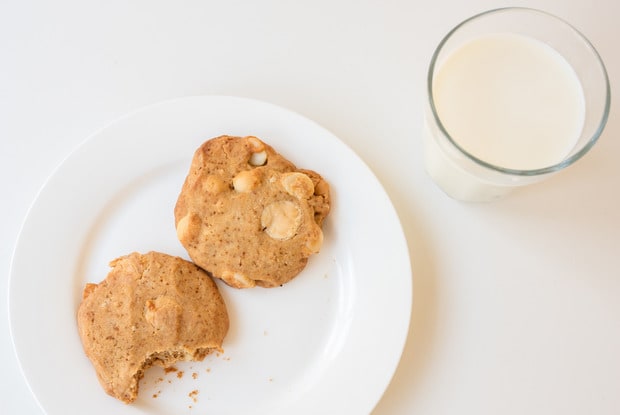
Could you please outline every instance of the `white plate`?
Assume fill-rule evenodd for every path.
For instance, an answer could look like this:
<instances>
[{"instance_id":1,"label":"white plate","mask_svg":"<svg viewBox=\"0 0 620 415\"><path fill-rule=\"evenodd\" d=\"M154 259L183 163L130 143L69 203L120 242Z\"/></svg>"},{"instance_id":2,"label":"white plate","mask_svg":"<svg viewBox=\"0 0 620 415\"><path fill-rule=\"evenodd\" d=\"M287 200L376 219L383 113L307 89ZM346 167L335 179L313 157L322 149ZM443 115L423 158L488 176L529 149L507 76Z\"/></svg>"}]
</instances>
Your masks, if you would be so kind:
<instances>
[{"instance_id":1,"label":"white plate","mask_svg":"<svg viewBox=\"0 0 620 415\"><path fill-rule=\"evenodd\" d=\"M368 414L380 399L397 366L408 331L411 302L411 273L407 245L396 214L381 185L362 161L336 137L313 122L287 110L258 101L229 97L190 97L156 104L119 120L89 138L61 164L42 189L24 223L13 258L10 282L10 321L14 345L24 374L40 406L50 415L83 414L165 414L169 413L240 414ZM206 139L223 134L259 136L298 166L317 170L330 182L333 192L333 208L324 225L325 245L297 278L280 288L236 290L218 283L229 309L231 324L222 355L210 355L202 362L189 362L176 365L180 372L166 373L160 368L150 368L141 384L138 401L128 406L104 394L84 353L77 333L75 316L85 282L98 282L106 276L110 259L130 252L156 250L188 258L175 236L173 208L194 150Z\"/></svg>"}]
</instances>

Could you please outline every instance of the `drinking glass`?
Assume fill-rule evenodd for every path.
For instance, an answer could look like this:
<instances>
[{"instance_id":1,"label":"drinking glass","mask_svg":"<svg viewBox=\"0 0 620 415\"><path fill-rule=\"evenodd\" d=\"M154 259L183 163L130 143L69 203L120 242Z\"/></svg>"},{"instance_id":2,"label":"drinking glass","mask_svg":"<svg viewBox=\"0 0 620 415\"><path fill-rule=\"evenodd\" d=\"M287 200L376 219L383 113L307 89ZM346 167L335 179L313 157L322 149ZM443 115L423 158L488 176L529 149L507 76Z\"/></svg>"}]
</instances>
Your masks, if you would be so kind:
<instances>
[{"instance_id":1,"label":"drinking glass","mask_svg":"<svg viewBox=\"0 0 620 415\"><path fill-rule=\"evenodd\" d=\"M527 8L510 7L487 11L469 18L456 26L441 40L432 57L428 71L424 137L426 170L435 183L452 198L463 201L492 201L507 194L516 188L538 182L568 167L587 153L597 141L605 126L609 114L610 102L610 89L606 69L599 55L591 43L576 29L564 20L543 11ZM583 94L583 123L580 131L576 130L572 148L568 144L567 152L553 163L535 166L517 167L500 163L472 150L462 143L461 130L449 126L438 108L437 93L437 76L448 59L472 41L506 35L515 35L531 39L548 46L562 57L575 74ZM500 98L514 86L508 78L500 82L490 79L481 85ZM547 136L543 136L539 141L528 145L526 153L532 157L545 149ZM503 146L501 132L485 139L486 147ZM479 127L497 121L496 116L481 114L476 121ZM479 104L473 96L470 105L455 110L471 114L479 108ZM518 109L525 117L539 105L530 106L525 102ZM525 140L529 127L526 123L518 127ZM496 111L501 111L501 104L489 106ZM502 51L508 56L512 56L510 48ZM474 61L478 57L473 54L469 57ZM553 105L554 97L550 97L549 104ZM517 68L515 73L520 74L522 70ZM461 74L453 74L457 80ZM449 96L440 99L450 100Z\"/></svg>"}]
</instances>

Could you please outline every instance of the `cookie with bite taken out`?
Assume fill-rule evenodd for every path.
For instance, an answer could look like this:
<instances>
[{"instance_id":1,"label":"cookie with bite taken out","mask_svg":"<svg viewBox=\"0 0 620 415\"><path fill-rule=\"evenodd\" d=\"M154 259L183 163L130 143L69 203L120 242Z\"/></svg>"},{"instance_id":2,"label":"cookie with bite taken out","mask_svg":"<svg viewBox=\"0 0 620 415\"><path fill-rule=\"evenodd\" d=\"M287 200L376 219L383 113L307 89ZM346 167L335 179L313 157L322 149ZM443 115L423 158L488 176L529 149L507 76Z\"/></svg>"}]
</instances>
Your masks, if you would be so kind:
<instances>
[{"instance_id":1,"label":"cookie with bite taken out","mask_svg":"<svg viewBox=\"0 0 620 415\"><path fill-rule=\"evenodd\" d=\"M199 361L213 351L221 352L223 340L229 328L229 319L225 303L215 283L206 272L190 262L180 258L157 252L150 252L145 254L133 253L116 259L110 263L112 269L104 280L97 284L90 283L85 286L77 314L78 331L86 354L94 367L101 385L108 394L126 403L131 403L137 398L140 380L147 369L153 365L169 366L178 361L188 360Z\"/></svg>"}]
</instances>

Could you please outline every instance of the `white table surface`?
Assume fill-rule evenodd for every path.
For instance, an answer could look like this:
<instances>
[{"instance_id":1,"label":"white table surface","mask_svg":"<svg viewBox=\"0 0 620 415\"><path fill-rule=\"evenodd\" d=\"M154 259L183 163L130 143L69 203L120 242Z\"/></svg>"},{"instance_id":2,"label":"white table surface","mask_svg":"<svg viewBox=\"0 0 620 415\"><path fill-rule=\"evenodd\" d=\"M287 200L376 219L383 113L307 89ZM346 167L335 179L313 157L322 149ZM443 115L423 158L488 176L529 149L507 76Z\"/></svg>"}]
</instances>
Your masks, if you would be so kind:
<instances>
[{"instance_id":1,"label":"white table surface","mask_svg":"<svg viewBox=\"0 0 620 415\"><path fill-rule=\"evenodd\" d=\"M10 338L6 303L11 255L22 222L40 187L58 164L89 134L131 110L169 98L191 95L220 94L252 97L284 106L314 120L336 134L366 161L381 181L398 211L409 245L413 271L414 300L408 339L397 372L373 414L619 414L620 410L620 115L613 103L608 126L596 147L574 166L547 181L493 204L463 204L450 199L436 188L423 171L421 132L425 74L434 46L455 23L479 11L512 4L493 0L375 1L96 1L26 1L0 2L0 302L0 414L42 414L20 372ZM606 62L612 85L612 97L620 97L620 24L620 2L613 0L544 0L512 3L544 9L571 21L592 41Z\"/></svg>"}]
</instances>

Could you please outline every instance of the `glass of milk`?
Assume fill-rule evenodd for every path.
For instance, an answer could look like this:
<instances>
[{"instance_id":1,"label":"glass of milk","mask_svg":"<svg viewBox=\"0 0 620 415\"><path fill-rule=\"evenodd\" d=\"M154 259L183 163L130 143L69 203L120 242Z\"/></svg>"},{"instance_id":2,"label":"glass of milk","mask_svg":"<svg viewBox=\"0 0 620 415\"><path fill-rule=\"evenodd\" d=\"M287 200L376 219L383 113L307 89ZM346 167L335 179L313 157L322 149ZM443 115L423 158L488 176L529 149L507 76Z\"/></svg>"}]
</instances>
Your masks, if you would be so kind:
<instances>
[{"instance_id":1,"label":"glass of milk","mask_svg":"<svg viewBox=\"0 0 620 415\"><path fill-rule=\"evenodd\" d=\"M452 198L465 201L490 201L501 197L516 188L539 181L567 167L583 156L595 144L607 121L610 104L610 87L605 67L594 47L579 31L561 19L541 11L524 8L503 8L482 13L464 21L447 34L436 49L429 67L427 83L428 97L425 118L425 159L427 172L439 187Z\"/></svg>"}]
</instances>

